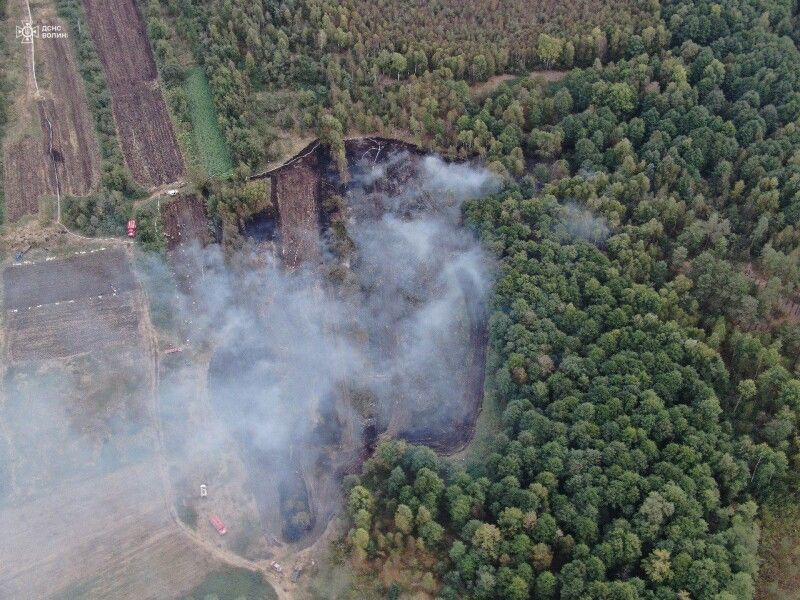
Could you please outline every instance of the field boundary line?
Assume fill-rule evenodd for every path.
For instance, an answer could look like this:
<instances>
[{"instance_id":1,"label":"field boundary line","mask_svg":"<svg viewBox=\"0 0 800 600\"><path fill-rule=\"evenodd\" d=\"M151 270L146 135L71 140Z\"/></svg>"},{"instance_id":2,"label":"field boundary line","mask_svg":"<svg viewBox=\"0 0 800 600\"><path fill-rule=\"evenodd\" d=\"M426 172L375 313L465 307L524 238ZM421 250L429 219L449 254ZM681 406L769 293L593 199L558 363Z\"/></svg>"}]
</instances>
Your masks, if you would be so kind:
<instances>
[{"instance_id":1,"label":"field boundary line","mask_svg":"<svg viewBox=\"0 0 800 600\"><path fill-rule=\"evenodd\" d=\"M31 38L30 49L31 47L31 71L34 85L37 96L39 91L35 67L35 45L34 38ZM31 10L29 0L26 0L26 5L28 16L29 25L33 26L33 22Z\"/></svg>"}]
</instances>

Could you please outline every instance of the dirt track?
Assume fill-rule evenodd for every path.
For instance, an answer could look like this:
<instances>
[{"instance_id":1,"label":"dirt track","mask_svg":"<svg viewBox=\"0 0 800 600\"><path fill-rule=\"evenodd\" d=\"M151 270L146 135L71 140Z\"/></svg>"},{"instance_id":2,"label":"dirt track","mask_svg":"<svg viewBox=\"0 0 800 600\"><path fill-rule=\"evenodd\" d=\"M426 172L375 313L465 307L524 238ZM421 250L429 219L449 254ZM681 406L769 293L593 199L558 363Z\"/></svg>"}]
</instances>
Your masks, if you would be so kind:
<instances>
[{"instance_id":1,"label":"dirt track","mask_svg":"<svg viewBox=\"0 0 800 600\"><path fill-rule=\"evenodd\" d=\"M143 185L156 186L178 180L184 173L184 164L158 82L155 62L135 0L83 0L91 34L101 61L112 98L112 108L125 160L135 180Z\"/></svg>"}]
</instances>

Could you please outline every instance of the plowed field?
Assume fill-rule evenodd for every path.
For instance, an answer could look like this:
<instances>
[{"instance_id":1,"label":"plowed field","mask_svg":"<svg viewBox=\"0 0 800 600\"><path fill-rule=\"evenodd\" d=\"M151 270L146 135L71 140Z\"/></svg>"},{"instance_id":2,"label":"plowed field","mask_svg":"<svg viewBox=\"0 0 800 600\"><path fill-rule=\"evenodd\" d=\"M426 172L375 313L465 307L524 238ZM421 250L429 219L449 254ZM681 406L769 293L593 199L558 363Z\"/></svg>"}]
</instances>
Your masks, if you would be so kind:
<instances>
[{"instance_id":1,"label":"plowed field","mask_svg":"<svg viewBox=\"0 0 800 600\"><path fill-rule=\"evenodd\" d=\"M6 205L6 219L10 222L17 222L25 215L38 213L39 198L55 193L52 187L48 167L48 157L42 141L29 137L25 137L7 144L5 152L4 171L5 201Z\"/></svg>"},{"instance_id":2,"label":"plowed field","mask_svg":"<svg viewBox=\"0 0 800 600\"><path fill-rule=\"evenodd\" d=\"M83 0L93 40L103 66L112 98L112 108L125 160L135 180L143 185L156 186L178 180L183 175L184 164L158 82L155 62L135 0Z\"/></svg>"},{"instance_id":3,"label":"plowed field","mask_svg":"<svg viewBox=\"0 0 800 600\"><path fill-rule=\"evenodd\" d=\"M48 97L40 103L44 140L49 140L48 120L52 126L54 157L58 168L61 193L79 196L88 194L98 183L100 171L100 159L93 121L88 111L86 96L82 81L79 77L70 39L56 39L41 40L38 47L44 57L45 72L50 81Z\"/></svg>"},{"instance_id":4,"label":"plowed field","mask_svg":"<svg viewBox=\"0 0 800 600\"><path fill-rule=\"evenodd\" d=\"M155 461L148 461L95 479L66 484L47 496L19 506L0 510L0 521L5 524L0 546L3 568L0 572L0 598L173 598L192 589L215 564L207 555L198 551L172 523L165 502Z\"/></svg>"},{"instance_id":5,"label":"plowed field","mask_svg":"<svg viewBox=\"0 0 800 600\"><path fill-rule=\"evenodd\" d=\"M315 150L319 145L313 145L299 157L271 173L273 199L278 208L281 240L281 251L287 266L294 267L304 263L315 265L319 263L321 254L319 232L320 227L319 214L319 205L321 189L321 175L319 165L319 152Z\"/></svg>"}]
</instances>

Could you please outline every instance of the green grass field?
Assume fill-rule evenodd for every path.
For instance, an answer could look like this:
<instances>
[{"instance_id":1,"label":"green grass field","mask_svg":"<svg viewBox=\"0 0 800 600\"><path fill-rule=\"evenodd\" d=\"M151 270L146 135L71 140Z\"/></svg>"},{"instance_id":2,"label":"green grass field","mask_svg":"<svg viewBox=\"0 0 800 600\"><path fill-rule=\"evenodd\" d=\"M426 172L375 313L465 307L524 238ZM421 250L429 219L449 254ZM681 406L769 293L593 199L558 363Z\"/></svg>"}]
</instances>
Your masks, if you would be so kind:
<instances>
[{"instance_id":1,"label":"green grass field","mask_svg":"<svg viewBox=\"0 0 800 600\"><path fill-rule=\"evenodd\" d=\"M219 600L270 600L277 599L277 595L268 584L263 583L260 575L244 569L225 567L208 575L204 581L187 596L185 600L204 600L209 597Z\"/></svg>"},{"instance_id":2,"label":"green grass field","mask_svg":"<svg viewBox=\"0 0 800 600\"><path fill-rule=\"evenodd\" d=\"M231 171L233 167L230 151L219 127L208 82L201 68L196 66L188 71L185 83L185 87L189 102L193 133L193 142L200 159L201 164L209 176L215 177L223 175Z\"/></svg>"}]
</instances>

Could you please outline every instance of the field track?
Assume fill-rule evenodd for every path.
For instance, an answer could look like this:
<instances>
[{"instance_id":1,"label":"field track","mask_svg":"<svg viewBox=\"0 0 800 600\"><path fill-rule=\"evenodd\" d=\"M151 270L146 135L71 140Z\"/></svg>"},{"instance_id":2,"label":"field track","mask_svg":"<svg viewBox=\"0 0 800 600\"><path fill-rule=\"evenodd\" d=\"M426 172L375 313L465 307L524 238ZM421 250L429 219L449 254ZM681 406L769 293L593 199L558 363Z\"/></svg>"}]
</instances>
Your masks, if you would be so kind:
<instances>
[{"instance_id":1,"label":"field track","mask_svg":"<svg viewBox=\"0 0 800 600\"><path fill-rule=\"evenodd\" d=\"M189 591L214 564L210 558L197 550L173 524L162 492L158 467L152 462L145 462L95 479L66 484L49 495L25 504L0 510L0 521L8 525L0 541L3 568L0 572L0 598L41 598L77 595L87 598L166 598Z\"/></svg>"},{"instance_id":2,"label":"field track","mask_svg":"<svg viewBox=\"0 0 800 600\"><path fill-rule=\"evenodd\" d=\"M184 164L166 106L158 83L156 67L140 13L134 0L83 0L92 37L101 61L112 98L112 107L120 142L127 165L134 179L142 185L155 186L180 180L184 171Z\"/></svg>"}]
</instances>

